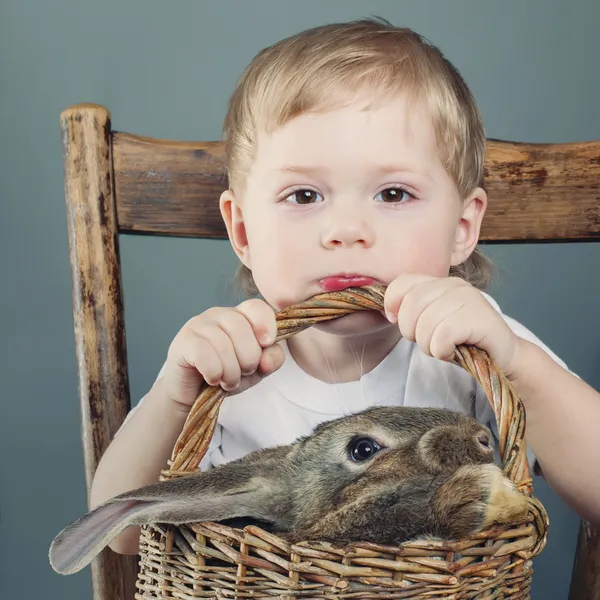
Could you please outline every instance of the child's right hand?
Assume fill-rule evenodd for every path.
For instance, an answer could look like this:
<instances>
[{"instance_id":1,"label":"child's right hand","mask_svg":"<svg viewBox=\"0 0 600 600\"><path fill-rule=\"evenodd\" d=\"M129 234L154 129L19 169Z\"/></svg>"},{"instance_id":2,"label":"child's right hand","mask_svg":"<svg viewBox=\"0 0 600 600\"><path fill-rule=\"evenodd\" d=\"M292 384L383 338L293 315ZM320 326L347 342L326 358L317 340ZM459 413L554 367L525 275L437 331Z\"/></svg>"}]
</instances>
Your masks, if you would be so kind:
<instances>
[{"instance_id":1,"label":"child's right hand","mask_svg":"<svg viewBox=\"0 0 600 600\"><path fill-rule=\"evenodd\" d=\"M210 385L219 385L225 390L231 393L249 388L280 367L284 360L284 352L279 344L274 344L277 332L275 313L267 303L260 299L250 299L234 307L219 307L211 308L189 320L174 338L169 348L162 383L163 388L171 400L182 405L187 409L192 406L204 380Z\"/></svg>"}]
</instances>

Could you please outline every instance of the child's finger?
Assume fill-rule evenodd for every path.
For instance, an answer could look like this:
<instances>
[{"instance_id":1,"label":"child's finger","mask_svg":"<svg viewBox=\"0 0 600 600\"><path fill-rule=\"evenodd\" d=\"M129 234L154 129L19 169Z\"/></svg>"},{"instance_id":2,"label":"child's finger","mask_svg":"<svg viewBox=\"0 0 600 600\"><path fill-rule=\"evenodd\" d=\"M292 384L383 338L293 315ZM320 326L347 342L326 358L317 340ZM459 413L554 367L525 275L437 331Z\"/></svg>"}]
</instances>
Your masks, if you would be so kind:
<instances>
[{"instance_id":1,"label":"child's finger","mask_svg":"<svg viewBox=\"0 0 600 600\"><path fill-rule=\"evenodd\" d=\"M457 289L454 293L451 291L441 295L425 308L419 316L414 328L414 339L421 348L429 354L431 350L431 342L434 335L442 323L448 321L443 327L448 327L448 324L452 324L456 318L456 314L464 307L467 302L465 294L459 293Z\"/></svg>"},{"instance_id":2,"label":"child's finger","mask_svg":"<svg viewBox=\"0 0 600 600\"><path fill-rule=\"evenodd\" d=\"M258 370L264 375L269 374L279 369L283 364L285 356L284 351L280 344L278 343L265 349L261 358Z\"/></svg>"},{"instance_id":3,"label":"child's finger","mask_svg":"<svg viewBox=\"0 0 600 600\"><path fill-rule=\"evenodd\" d=\"M387 287L384 298L384 310L388 319L392 322L396 322L401 305L407 295L416 287L435 279L431 276L414 274L403 274L394 279Z\"/></svg>"},{"instance_id":4,"label":"child's finger","mask_svg":"<svg viewBox=\"0 0 600 600\"><path fill-rule=\"evenodd\" d=\"M432 335L429 345L431 355L441 360L452 360L456 347L471 340L474 332L472 321L468 309L463 305L454 312L441 320Z\"/></svg>"},{"instance_id":5,"label":"child's finger","mask_svg":"<svg viewBox=\"0 0 600 600\"><path fill-rule=\"evenodd\" d=\"M285 357L284 352L279 343L265 349L258 368L255 372L248 376L243 376L239 387L231 393L237 394L250 388L259 383L264 378L282 366Z\"/></svg>"},{"instance_id":6,"label":"child's finger","mask_svg":"<svg viewBox=\"0 0 600 600\"><path fill-rule=\"evenodd\" d=\"M262 355L262 348L257 339L253 328L250 322L245 315L233 310L228 310L216 317L216 323L228 336L231 342L241 374L242 375L248 375L254 372L258 366Z\"/></svg>"},{"instance_id":7,"label":"child's finger","mask_svg":"<svg viewBox=\"0 0 600 600\"><path fill-rule=\"evenodd\" d=\"M447 289L440 280L434 280L432 281L423 283L411 289L404 297L401 302L397 316L397 323L403 336L409 340L414 341L419 338L418 329L426 311L441 297L447 292Z\"/></svg>"},{"instance_id":8,"label":"child's finger","mask_svg":"<svg viewBox=\"0 0 600 600\"><path fill-rule=\"evenodd\" d=\"M187 340L184 349L184 355L187 361L191 361L209 385L217 385L221 383L226 390L237 387L241 378L241 368L232 342L228 334L215 323L205 324L200 331L191 333ZM216 362L214 356L218 357Z\"/></svg>"},{"instance_id":9,"label":"child's finger","mask_svg":"<svg viewBox=\"0 0 600 600\"><path fill-rule=\"evenodd\" d=\"M272 308L264 301L260 299L251 299L241 303L236 308L237 311L244 315L252 327L256 338L262 347L270 346L275 342L277 331L275 314Z\"/></svg>"}]
</instances>

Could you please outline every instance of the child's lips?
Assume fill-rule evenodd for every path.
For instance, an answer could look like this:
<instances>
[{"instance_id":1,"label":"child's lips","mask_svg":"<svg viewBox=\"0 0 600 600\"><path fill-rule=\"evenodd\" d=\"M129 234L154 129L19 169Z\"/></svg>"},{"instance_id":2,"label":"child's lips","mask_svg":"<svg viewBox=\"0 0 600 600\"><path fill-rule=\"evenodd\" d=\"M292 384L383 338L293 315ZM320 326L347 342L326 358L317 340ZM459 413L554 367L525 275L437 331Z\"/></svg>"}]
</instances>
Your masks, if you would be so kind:
<instances>
[{"instance_id":1,"label":"child's lips","mask_svg":"<svg viewBox=\"0 0 600 600\"><path fill-rule=\"evenodd\" d=\"M373 278L361 275L336 275L321 279L319 282L320 287L326 292L338 291L346 289L350 287L360 287L370 285L377 283L377 280Z\"/></svg>"}]
</instances>

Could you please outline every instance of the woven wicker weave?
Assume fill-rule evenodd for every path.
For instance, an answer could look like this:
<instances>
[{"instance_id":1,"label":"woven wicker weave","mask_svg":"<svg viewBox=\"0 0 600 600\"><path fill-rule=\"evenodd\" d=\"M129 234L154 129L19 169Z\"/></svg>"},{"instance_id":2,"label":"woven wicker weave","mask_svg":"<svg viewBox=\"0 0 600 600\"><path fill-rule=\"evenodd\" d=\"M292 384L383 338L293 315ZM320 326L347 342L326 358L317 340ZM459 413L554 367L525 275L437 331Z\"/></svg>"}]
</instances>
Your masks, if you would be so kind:
<instances>
[{"instance_id":1,"label":"woven wicker weave","mask_svg":"<svg viewBox=\"0 0 600 600\"><path fill-rule=\"evenodd\" d=\"M395 547L364 543L339 546L323 542L292 544L255 526L238 529L214 523L193 523L175 527L143 526L140 541L141 556L136 599L163 598L333 598L524 599L529 597L532 574L531 560L545 547L548 524L547 512L533 494L526 455L524 409L512 387L484 351L462 345L456 352L455 362L470 373L483 387L497 416L502 464L506 474L528 498L530 510L526 521L508 526L495 526L466 539L451 541L411 541ZM359 310L382 310L385 287L370 286L319 295L277 313L277 341L289 337L316 323L337 318ZM190 413L183 430L174 447L168 469L162 472L161 479L173 478L196 470L207 449L215 428L220 405L226 394L220 387L204 386Z\"/></svg>"}]
</instances>

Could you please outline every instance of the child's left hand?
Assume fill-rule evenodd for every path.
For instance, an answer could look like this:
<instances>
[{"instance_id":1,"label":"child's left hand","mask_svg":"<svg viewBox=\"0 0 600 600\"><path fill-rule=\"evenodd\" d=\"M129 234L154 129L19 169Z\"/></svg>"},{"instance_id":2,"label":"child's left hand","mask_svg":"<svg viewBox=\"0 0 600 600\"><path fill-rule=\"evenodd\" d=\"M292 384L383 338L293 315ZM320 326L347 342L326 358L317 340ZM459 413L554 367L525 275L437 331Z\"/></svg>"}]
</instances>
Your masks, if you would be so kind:
<instances>
[{"instance_id":1,"label":"child's left hand","mask_svg":"<svg viewBox=\"0 0 600 600\"><path fill-rule=\"evenodd\" d=\"M384 300L384 307L388 320L393 323L397 322L402 335L409 340L415 342L425 354L443 360L452 361L456 347L461 344L472 345L486 351L508 379L516 378L520 340L480 291L467 282L457 277L435 277L426 275L404 274L392 281L387 288Z\"/></svg>"}]
</instances>

